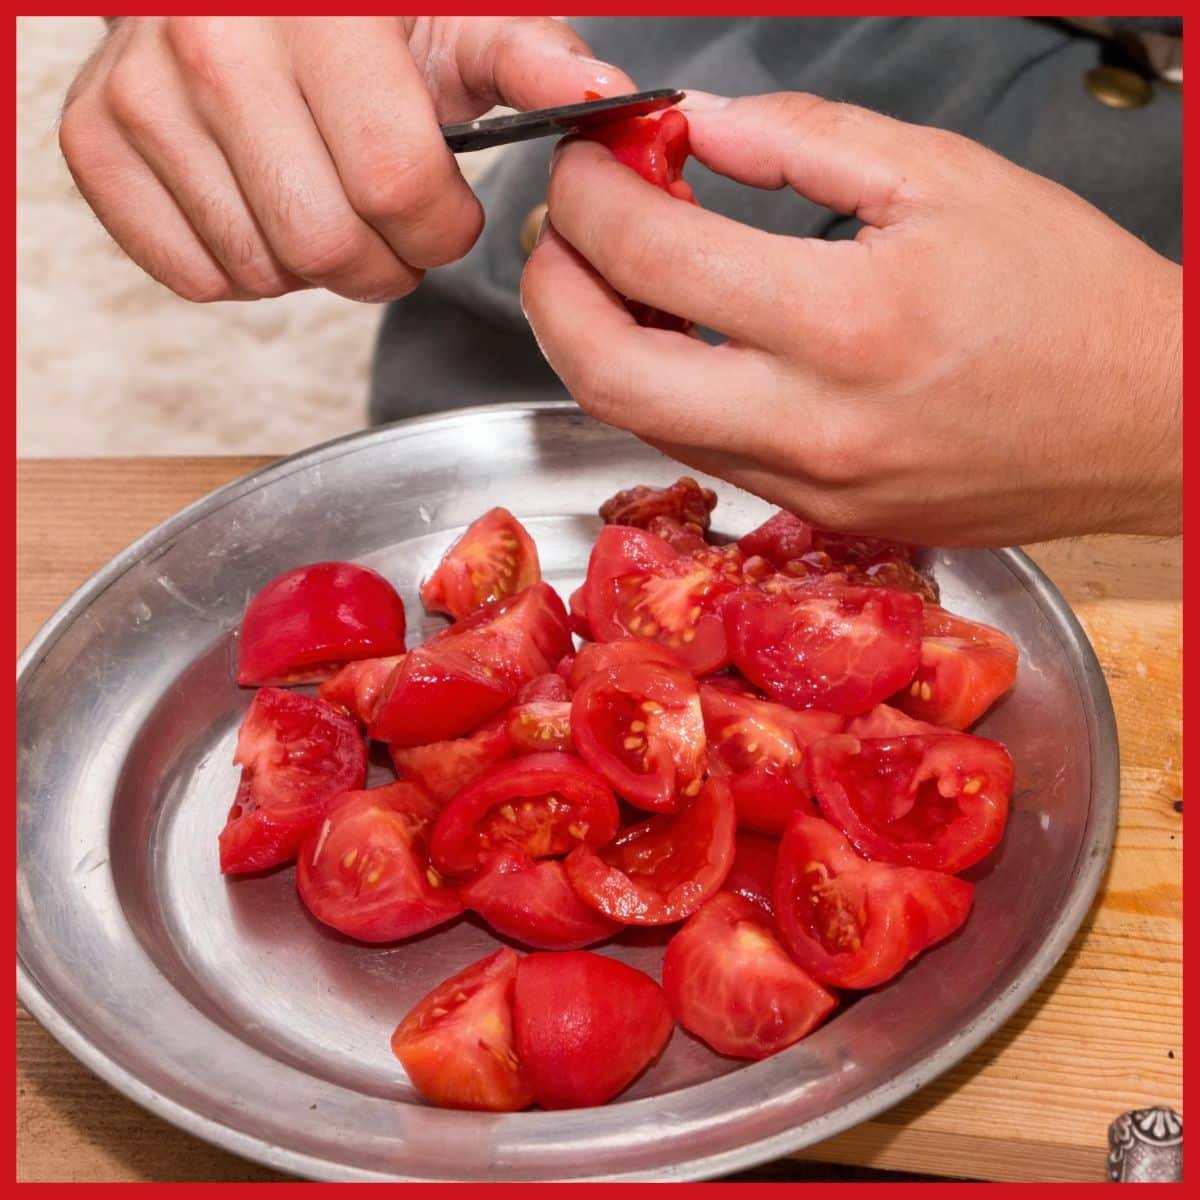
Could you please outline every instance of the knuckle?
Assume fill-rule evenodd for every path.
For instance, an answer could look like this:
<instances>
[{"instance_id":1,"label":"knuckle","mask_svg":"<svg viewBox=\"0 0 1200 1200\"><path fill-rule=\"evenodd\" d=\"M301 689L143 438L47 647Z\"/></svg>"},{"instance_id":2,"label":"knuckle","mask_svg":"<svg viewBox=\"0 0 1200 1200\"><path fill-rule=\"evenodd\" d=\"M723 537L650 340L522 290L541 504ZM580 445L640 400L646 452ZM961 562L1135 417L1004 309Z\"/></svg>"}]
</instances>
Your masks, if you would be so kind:
<instances>
[{"instance_id":1,"label":"knuckle","mask_svg":"<svg viewBox=\"0 0 1200 1200\"><path fill-rule=\"evenodd\" d=\"M229 24L234 18L195 16L175 16L168 19L166 26L167 41L176 60L186 76L212 86L220 85L227 76L228 49L237 33Z\"/></svg>"},{"instance_id":2,"label":"knuckle","mask_svg":"<svg viewBox=\"0 0 1200 1200\"><path fill-rule=\"evenodd\" d=\"M102 86L104 102L110 114L122 126L133 131L143 130L153 122L155 112L160 108L155 99L156 90L155 73L140 55L127 54L118 59L109 69Z\"/></svg>"},{"instance_id":3,"label":"knuckle","mask_svg":"<svg viewBox=\"0 0 1200 1200\"><path fill-rule=\"evenodd\" d=\"M61 153L73 172L84 171L91 157L89 150L96 143L96 114L90 101L82 97L72 101L62 112L58 130L58 141Z\"/></svg>"},{"instance_id":4,"label":"knuckle","mask_svg":"<svg viewBox=\"0 0 1200 1200\"><path fill-rule=\"evenodd\" d=\"M228 278L214 270L203 270L196 268L170 270L162 274L161 281L179 297L192 303L207 304L229 299L233 297L233 289Z\"/></svg>"},{"instance_id":5,"label":"knuckle","mask_svg":"<svg viewBox=\"0 0 1200 1200\"><path fill-rule=\"evenodd\" d=\"M288 239L288 244L280 248L280 258L287 269L303 278L318 282L347 273L369 252L369 236L365 227L356 220L346 216L319 220L303 230L295 230Z\"/></svg>"},{"instance_id":6,"label":"knuckle","mask_svg":"<svg viewBox=\"0 0 1200 1200\"><path fill-rule=\"evenodd\" d=\"M347 194L355 210L367 220L384 220L415 215L425 211L434 200L436 192L435 170L431 166L432 154L399 145L394 137L367 133L360 139L354 168L348 173Z\"/></svg>"}]
</instances>

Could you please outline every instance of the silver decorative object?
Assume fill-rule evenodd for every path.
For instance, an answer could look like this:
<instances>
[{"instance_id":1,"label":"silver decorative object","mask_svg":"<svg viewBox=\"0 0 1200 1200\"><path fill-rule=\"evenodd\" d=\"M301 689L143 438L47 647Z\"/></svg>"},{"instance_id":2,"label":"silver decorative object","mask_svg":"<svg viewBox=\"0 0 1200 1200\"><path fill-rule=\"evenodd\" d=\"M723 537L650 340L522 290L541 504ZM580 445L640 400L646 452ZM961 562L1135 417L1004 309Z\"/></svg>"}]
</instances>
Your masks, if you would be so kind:
<instances>
[{"instance_id":1,"label":"silver decorative object","mask_svg":"<svg viewBox=\"0 0 1200 1200\"><path fill-rule=\"evenodd\" d=\"M1108 1174L1111 1182L1160 1183L1177 1183L1183 1181L1183 1118L1170 1107L1157 1106L1124 1113L1109 1126Z\"/></svg>"}]
</instances>

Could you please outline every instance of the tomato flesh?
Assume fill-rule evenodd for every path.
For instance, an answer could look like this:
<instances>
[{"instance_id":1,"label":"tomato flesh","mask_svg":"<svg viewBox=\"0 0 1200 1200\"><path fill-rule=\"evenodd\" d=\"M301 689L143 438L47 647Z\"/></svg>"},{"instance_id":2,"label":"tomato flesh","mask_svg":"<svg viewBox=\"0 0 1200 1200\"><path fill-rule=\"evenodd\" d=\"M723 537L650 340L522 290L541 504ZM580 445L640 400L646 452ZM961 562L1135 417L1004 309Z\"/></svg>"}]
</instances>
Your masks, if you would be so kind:
<instances>
[{"instance_id":1,"label":"tomato flesh","mask_svg":"<svg viewBox=\"0 0 1200 1200\"><path fill-rule=\"evenodd\" d=\"M283 685L318 682L335 673L345 662L403 654L405 647L405 614L402 600L390 583L375 571L353 563L323 562L295 568L272 579L255 594L244 613L238 639L238 683L243 686Z\"/></svg>"},{"instance_id":2,"label":"tomato flesh","mask_svg":"<svg viewBox=\"0 0 1200 1200\"><path fill-rule=\"evenodd\" d=\"M537 753L552 750L573 751L570 723L570 692L562 675L552 672L533 679L522 688L518 695L518 703L508 710L505 716L505 727L513 754Z\"/></svg>"},{"instance_id":3,"label":"tomato flesh","mask_svg":"<svg viewBox=\"0 0 1200 1200\"><path fill-rule=\"evenodd\" d=\"M572 885L583 901L615 921L637 925L664 925L686 918L723 885L734 857L735 815L728 787L724 780L710 778L694 800L676 814L656 816L641 824L624 829L611 843L598 850L582 844L569 854L565 866Z\"/></svg>"},{"instance_id":4,"label":"tomato flesh","mask_svg":"<svg viewBox=\"0 0 1200 1200\"><path fill-rule=\"evenodd\" d=\"M723 885L723 890L734 894L754 904L769 916L773 914L773 890L779 847L779 840L739 829L735 841L735 851L732 865Z\"/></svg>"},{"instance_id":5,"label":"tomato flesh","mask_svg":"<svg viewBox=\"0 0 1200 1200\"><path fill-rule=\"evenodd\" d=\"M575 692L589 675L632 663L654 663L674 667L682 666L679 658L665 647L655 642L638 639L627 639L611 642L585 642L573 657L566 676L567 687L571 693Z\"/></svg>"},{"instance_id":6,"label":"tomato flesh","mask_svg":"<svg viewBox=\"0 0 1200 1200\"><path fill-rule=\"evenodd\" d=\"M1005 827L1013 778L1012 758L1001 744L960 732L881 739L862 739L843 734L812 745L806 765L823 815L845 832L859 852L874 860L957 873L983 859L998 843Z\"/></svg>"},{"instance_id":7,"label":"tomato flesh","mask_svg":"<svg viewBox=\"0 0 1200 1200\"><path fill-rule=\"evenodd\" d=\"M849 715L864 712L909 683L919 663L922 600L911 593L885 588L852 587L819 581L775 596L742 592L725 603L724 612L731 656L741 673L779 702L794 708L816 708Z\"/></svg>"},{"instance_id":8,"label":"tomato flesh","mask_svg":"<svg viewBox=\"0 0 1200 1200\"><path fill-rule=\"evenodd\" d=\"M349 663L320 685L319 696L351 714L365 727L371 722L387 682L395 668L403 661L404 654L389 657L368 659Z\"/></svg>"},{"instance_id":9,"label":"tomato flesh","mask_svg":"<svg viewBox=\"0 0 1200 1200\"><path fill-rule=\"evenodd\" d=\"M516 847L533 859L561 855L578 846L603 846L612 838L618 828L619 816L615 797L605 782L577 757L560 751L526 755L495 767L460 791L443 809L433 829L430 843L432 863L440 872L456 876L470 875L503 848Z\"/></svg>"},{"instance_id":10,"label":"tomato flesh","mask_svg":"<svg viewBox=\"0 0 1200 1200\"><path fill-rule=\"evenodd\" d=\"M240 728L234 762L243 768L237 794L219 838L220 866L223 874L259 871L291 861L305 837L319 825L332 801L343 792L360 789L366 780L367 748L352 719L325 701L276 688L258 690Z\"/></svg>"},{"instance_id":11,"label":"tomato flesh","mask_svg":"<svg viewBox=\"0 0 1200 1200\"><path fill-rule=\"evenodd\" d=\"M711 489L703 488L691 477L684 476L665 489L642 484L618 492L600 506L599 515L606 524L619 525L648 529L652 522L664 518L688 529L703 542L703 535L711 525L711 514L717 503L716 495Z\"/></svg>"},{"instance_id":12,"label":"tomato flesh","mask_svg":"<svg viewBox=\"0 0 1200 1200\"><path fill-rule=\"evenodd\" d=\"M517 1111L533 1103L533 1093L514 1048L512 1002L519 958L514 950L504 947L435 987L400 1023L391 1037L391 1048L417 1090L429 1101L443 1107L502 1112Z\"/></svg>"},{"instance_id":13,"label":"tomato flesh","mask_svg":"<svg viewBox=\"0 0 1200 1200\"><path fill-rule=\"evenodd\" d=\"M561 862L553 859L534 861L514 846L497 853L477 875L460 885L459 893L464 903L483 918L496 932L529 946L544 950L565 950L581 948L609 938L623 928L582 902L571 887Z\"/></svg>"},{"instance_id":14,"label":"tomato flesh","mask_svg":"<svg viewBox=\"0 0 1200 1200\"><path fill-rule=\"evenodd\" d=\"M438 567L421 588L421 600L427 610L447 613L458 620L481 606L513 595L539 582L541 575L536 545L520 522L506 509L498 507L492 509L469 526L444 555Z\"/></svg>"},{"instance_id":15,"label":"tomato flesh","mask_svg":"<svg viewBox=\"0 0 1200 1200\"><path fill-rule=\"evenodd\" d=\"M601 1105L626 1088L664 1048L674 1027L663 991L649 976L623 963L586 951L529 954L518 965L513 1006L516 1049L537 1103L548 1110Z\"/></svg>"},{"instance_id":16,"label":"tomato flesh","mask_svg":"<svg viewBox=\"0 0 1200 1200\"><path fill-rule=\"evenodd\" d=\"M351 937L368 942L388 942L415 935L455 917L464 909L455 891L430 865L427 846L428 829L438 811L438 804L414 784L399 782L382 787L346 793L337 799L318 828L302 843L297 858L296 883L301 900L317 919Z\"/></svg>"},{"instance_id":17,"label":"tomato flesh","mask_svg":"<svg viewBox=\"0 0 1200 1200\"><path fill-rule=\"evenodd\" d=\"M468 784L485 773L493 766L511 757L512 751L505 720L496 718L466 737L411 747L390 746L389 752L398 775L402 778L417 783L439 803L444 804Z\"/></svg>"},{"instance_id":18,"label":"tomato flesh","mask_svg":"<svg viewBox=\"0 0 1200 1200\"><path fill-rule=\"evenodd\" d=\"M780 845L774 890L774 915L779 936L798 965L823 984L853 989L868 989L886 982L926 948L952 934L965 920L971 907L973 887L969 882L941 872L868 861L857 854L845 836L826 819L796 813Z\"/></svg>"},{"instance_id":19,"label":"tomato flesh","mask_svg":"<svg viewBox=\"0 0 1200 1200\"><path fill-rule=\"evenodd\" d=\"M869 711L847 721L844 732L863 739L895 737L923 734L940 734L945 731L939 726L912 718L899 709L882 703Z\"/></svg>"},{"instance_id":20,"label":"tomato flesh","mask_svg":"<svg viewBox=\"0 0 1200 1200\"><path fill-rule=\"evenodd\" d=\"M810 1034L835 1007L838 1000L791 959L776 936L768 916L756 905L727 891L720 891L692 916L667 945L662 968L663 987L673 1016L683 1027L723 1055L756 1060L775 1054Z\"/></svg>"}]
</instances>

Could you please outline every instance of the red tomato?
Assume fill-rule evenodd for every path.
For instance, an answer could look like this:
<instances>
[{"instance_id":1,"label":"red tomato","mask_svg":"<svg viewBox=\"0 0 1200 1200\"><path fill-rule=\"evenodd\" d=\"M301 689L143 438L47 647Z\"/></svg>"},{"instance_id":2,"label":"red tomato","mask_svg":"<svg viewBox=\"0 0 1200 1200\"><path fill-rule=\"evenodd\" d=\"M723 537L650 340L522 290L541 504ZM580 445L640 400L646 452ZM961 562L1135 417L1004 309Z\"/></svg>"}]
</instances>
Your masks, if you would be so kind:
<instances>
[{"instance_id":1,"label":"red tomato","mask_svg":"<svg viewBox=\"0 0 1200 1200\"><path fill-rule=\"evenodd\" d=\"M1008 637L997 629L956 616L934 605L926 605L924 616L919 667L911 685L895 697L895 704L912 717L941 726L962 730L973 724L1016 680L1018 650Z\"/></svg>"},{"instance_id":2,"label":"red tomato","mask_svg":"<svg viewBox=\"0 0 1200 1200\"><path fill-rule=\"evenodd\" d=\"M507 509L497 507L490 510L468 527L444 555L438 567L421 588L421 600L427 610L447 613L455 618L462 618L482 605L509 597L539 582L541 575L536 545L521 524Z\"/></svg>"},{"instance_id":3,"label":"red tomato","mask_svg":"<svg viewBox=\"0 0 1200 1200\"><path fill-rule=\"evenodd\" d=\"M634 925L664 925L686 918L721 887L733 861L735 826L734 807L725 781L710 778L695 800L676 814L655 816L642 824L626 828L608 845L598 851L581 844L565 860L570 883L585 902L612 919Z\"/></svg>"},{"instance_id":4,"label":"red tomato","mask_svg":"<svg viewBox=\"0 0 1200 1200\"><path fill-rule=\"evenodd\" d=\"M561 862L557 860L534 861L518 849L510 847L500 852L474 877L460 885L459 892L465 904L480 915L496 932L529 946L546 950L577 949L609 938L623 928L582 902L571 887Z\"/></svg>"},{"instance_id":5,"label":"red tomato","mask_svg":"<svg viewBox=\"0 0 1200 1200\"><path fill-rule=\"evenodd\" d=\"M592 635L588 622L586 610L584 606L584 586L581 586L571 593L568 601L569 623L572 633L584 639L591 639Z\"/></svg>"},{"instance_id":6,"label":"red tomato","mask_svg":"<svg viewBox=\"0 0 1200 1200\"><path fill-rule=\"evenodd\" d=\"M685 476L665 489L642 484L619 492L600 505L599 514L606 524L621 525L647 529L652 521L664 517L690 529L694 535L699 535L703 546L703 535L711 523L711 514L717 503L716 494L710 489L701 487L693 478Z\"/></svg>"},{"instance_id":7,"label":"red tomato","mask_svg":"<svg viewBox=\"0 0 1200 1200\"><path fill-rule=\"evenodd\" d=\"M764 523L740 538L737 545L748 556L760 556L768 560L774 566L782 569L790 562L801 559L812 550L813 528L794 514L780 509Z\"/></svg>"},{"instance_id":8,"label":"red tomato","mask_svg":"<svg viewBox=\"0 0 1200 1200\"><path fill-rule=\"evenodd\" d=\"M574 750L571 732L571 704L567 701L534 700L514 706L506 715L506 731L514 754L528 754L553 750L568 751Z\"/></svg>"},{"instance_id":9,"label":"red tomato","mask_svg":"<svg viewBox=\"0 0 1200 1200\"><path fill-rule=\"evenodd\" d=\"M573 647L563 605L549 584L539 583L517 595L483 606L411 651L389 679L369 730L371 738L402 746L413 746L460 737L510 703L522 685L537 676L549 672L557 661Z\"/></svg>"},{"instance_id":10,"label":"red tomato","mask_svg":"<svg viewBox=\"0 0 1200 1200\"><path fill-rule=\"evenodd\" d=\"M445 1107L503 1112L520 1110L533 1102L533 1092L514 1050L512 1002L519 958L514 950L504 947L435 987L402 1021L392 1035L391 1047L416 1089L432 1103Z\"/></svg>"},{"instance_id":11,"label":"red tomato","mask_svg":"<svg viewBox=\"0 0 1200 1200\"><path fill-rule=\"evenodd\" d=\"M592 550L583 597L589 626L596 641L609 642L631 637L657 641L670 648L695 675L714 672L727 665L729 656L725 630L719 607L734 585L712 566L692 556L681 555L668 544L650 533L623 526L604 526Z\"/></svg>"},{"instance_id":12,"label":"red tomato","mask_svg":"<svg viewBox=\"0 0 1200 1200\"><path fill-rule=\"evenodd\" d=\"M575 692L587 676L597 672L602 672L630 663L654 663L677 667L683 666L678 657L658 643L639 639L627 639L613 642L588 642L582 646L574 657L566 677L566 682L570 692Z\"/></svg>"},{"instance_id":13,"label":"red tomato","mask_svg":"<svg viewBox=\"0 0 1200 1200\"><path fill-rule=\"evenodd\" d=\"M778 704L703 682L699 686L711 761L719 773L728 775L740 826L777 836L781 835L793 810L809 800L801 767L805 748L814 741L841 731L845 721L841 715L815 710L797 711Z\"/></svg>"},{"instance_id":14,"label":"red tomato","mask_svg":"<svg viewBox=\"0 0 1200 1200\"><path fill-rule=\"evenodd\" d=\"M367 764L366 746L353 721L325 701L275 688L262 688L256 694L240 727L234 763L243 767L238 792L219 837L220 865L223 874L258 871L290 861L305 837L320 824L330 803L341 793L363 787Z\"/></svg>"},{"instance_id":15,"label":"red tomato","mask_svg":"<svg viewBox=\"0 0 1200 1200\"><path fill-rule=\"evenodd\" d=\"M997 845L1006 824L1013 775L1012 758L1000 743L960 733L864 740L844 734L814 744L808 751L807 768L823 814L845 832L859 852L874 860L957 873L981 860Z\"/></svg>"},{"instance_id":16,"label":"red tomato","mask_svg":"<svg viewBox=\"0 0 1200 1200\"><path fill-rule=\"evenodd\" d=\"M409 747L390 746L389 753L400 778L416 782L440 804L444 804L466 785L479 777L494 765L511 757L512 751L505 719L497 717L467 737Z\"/></svg>"},{"instance_id":17,"label":"red tomato","mask_svg":"<svg viewBox=\"0 0 1200 1200\"><path fill-rule=\"evenodd\" d=\"M668 943L662 966L663 987L672 1013L678 1023L723 1055L758 1060L779 1052L812 1032L838 1004L836 998L807 974L790 958L776 937L768 915L749 901L722 890L700 908Z\"/></svg>"},{"instance_id":18,"label":"red tomato","mask_svg":"<svg viewBox=\"0 0 1200 1200\"><path fill-rule=\"evenodd\" d=\"M570 702L571 692L566 683L564 675L558 674L556 670L536 677L521 687L516 700L521 704L546 701L559 702Z\"/></svg>"},{"instance_id":19,"label":"red tomato","mask_svg":"<svg viewBox=\"0 0 1200 1200\"><path fill-rule=\"evenodd\" d=\"M972 903L973 885L946 873L869 861L857 855L844 835L827 820L796 813L780 845L774 893L774 911L777 930L795 961L818 980L837 987L860 989L875 987L891 978L923 950L950 935L965 921Z\"/></svg>"},{"instance_id":20,"label":"red tomato","mask_svg":"<svg viewBox=\"0 0 1200 1200\"><path fill-rule=\"evenodd\" d=\"M384 688L393 670L403 661L404 654L389 657L368 659L349 663L322 684L319 689L320 697L344 709L357 719L364 727L370 724Z\"/></svg>"},{"instance_id":21,"label":"red tomato","mask_svg":"<svg viewBox=\"0 0 1200 1200\"><path fill-rule=\"evenodd\" d=\"M571 707L571 731L579 755L628 802L647 811L674 812L681 797L693 796L700 790L705 760L705 735L699 695L693 677L681 667L648 662L631 662L587 675L576 692Z\"/></svg>"},{"instance_id":22,"label":"red tomato","mask_svg":"<svg viewBox=\"0 0 1200 1200\"><path fill-rule=\"evenodd\" d=\"M430 865L427 847L428 828L438 811L438 804L413 783L400 782L364 791L348 792L339 797L318 829L309 835L297 854L296 882L301 899L316 918L351 937L368 942L388 942L415 935L457 916L464 908L456 893Z\"/></svg>"},{"instance_id":23,"label":"red tomato","mask_svg":"<svg viewBox=\"0 0 1200 1200\"><path fill-rule=\"evenodd\" d=\"M854 587L820 581L774 596L745 592L726 601L724 612L731 656L741 673L775 699L793 708L818 708L845 714L864 712L911 681L919 661L922 600L913 594L886 588Z\"/></svg>"},{"instance_id":24,"label":"red tomato","mask_svg":"<svg viewBox=\"0 0 1200 1200\"><path fill-rule=\"evenodd\" d=\"M645 974L620 962L584 950L561 953L537 953L526 956L518 965L513 1005L515 1042L519 1058L537 1103L548 1110L602 1105L629 1085L663 1049L674 1027L662 989Z\"/></svg>"},{"instance_id":25,"label":"red tomato","mask_svg":"<svg viewBox=\"0 0 1200 1200\"><path fill-rule=\"evenodd\" d=\"M388 581L371 569L351 563L323 562L299 567L277 576L258 591L246 609L241 626L238 645L238 684L245 686L310 683L325 679L349 661L403 654L405 647L405 614L402 600Z\"/></svg>"},{"instance_id":26,"label":"red tomato","mask_svg":"<svg viewBox=\"0 0 1200 1200\"><path fill-rule=\"evenodd\" d=\"M736 835L734 860L723 886L724 890L753 903L769 916L773 913L773 891L779 844L776 839L739 830Z\"/></svg>"},{"instance_id":27,"label":"red tomato","mask_svg":"<svg viewBox=\"0 0 1200 1200\"><path fill-rule=\"evenodd\" d=\"M649 533L665 541L681 554L688 554L698 552L707 552L710 548L703 534L698 531L696 526L690 523L685 523L674 517L665 515L652 517L644 526Z\"/></svg>"},{"instance_id":28,"label":"red tomato","mask_svg":"<svg viewBox=\"0 0 1200 1200\"><path fill-rule=\"evenodd\" d=\"M682 179L682 172L689 153L687 116L677 110L669 110L659 115L643 116L608 122L585 130L583 136L606 145L619 161L635 170L645 180L681 199L693 200L691 190Z\"/></svg>"},{"instance_id":29,"label":"red tomato","mask_svg":"<svg viewBox=\"0 0 1200 1200\"><path fill-rule=\"evenodd\" d=\"M560 752L526 755L498 766L464 788L445 806L433 829L430 845L432 861L438 870L451 875L469 875L499 851L511 845L522 850L532 859L560 855L577 846L604 846L614 835L620 822L615 797L605 783L576 756Z\"/></svg>"},{"instance_id":30,"label":"red tomato","mask_svg":"<svg viewBox=\"0 0 1200 1200\"><path fill-rule=\"evenodd\" d=\"M885 738L924 734L939 734L945 732L939 726L913 719L898 709L886 704L879 704L868 712L850 719L846 724L844 732L860 738Z\"/></svg>"}]
</instances>

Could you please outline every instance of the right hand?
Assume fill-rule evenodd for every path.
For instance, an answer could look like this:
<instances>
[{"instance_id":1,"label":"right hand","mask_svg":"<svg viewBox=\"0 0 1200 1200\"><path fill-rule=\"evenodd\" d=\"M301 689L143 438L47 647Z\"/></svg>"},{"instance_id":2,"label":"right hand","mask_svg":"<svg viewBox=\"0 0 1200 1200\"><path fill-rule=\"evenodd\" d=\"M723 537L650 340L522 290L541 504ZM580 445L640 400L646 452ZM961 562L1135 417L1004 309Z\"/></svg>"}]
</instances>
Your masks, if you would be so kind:
<instances>
[{"instance_id":1,"label":"right hand","mask_svg":"<svg viewBox=\"0 0 1200 1200\"><path fill-rule=\"evenodd\" d=\"M78 188L110 234L139 266L183 298L198 302L269 297L316 286L356 300L387 301L411 292L426 269L459 259L483 229L483 213L440 134L439 124L471 120L497 104L526 109L583 101L586 90L614 96L636 89L625 73L588 57L588 47L567 25L550 18L399 18L123 17L116 22L70 89L60 125L60 145Z\"/></svg>"}]
</instances>

